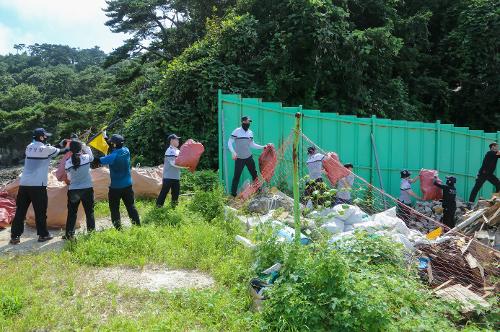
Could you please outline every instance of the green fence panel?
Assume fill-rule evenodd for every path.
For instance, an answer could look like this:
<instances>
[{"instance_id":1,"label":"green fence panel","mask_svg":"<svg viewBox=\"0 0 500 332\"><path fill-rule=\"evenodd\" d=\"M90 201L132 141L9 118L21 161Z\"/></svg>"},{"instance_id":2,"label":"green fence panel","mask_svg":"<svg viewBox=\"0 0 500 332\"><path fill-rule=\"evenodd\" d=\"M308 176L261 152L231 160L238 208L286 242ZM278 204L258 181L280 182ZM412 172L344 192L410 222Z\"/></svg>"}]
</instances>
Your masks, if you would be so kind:
<instances>
[{"instance_id":1,"label":"green fence panel","mask_svg":"<svg viewBox=\"0 0 500 332\"><path fill-rule=\"evenodd\" d=\"M485 133L481 130L473 130L463 127L456 127L450 124L416 122L412 121L381 119L375 117L365 118L334 113L323 113L318 110L307 110L300 107L284 107L280 102L265 102L258 98L243 98L239 95L223 93L219 90L218 101L219 137L219 177L228 193L234 172L234 165L227 144L232 131L240 125L240 118L244 115L252 117L253 121L251 128L254 133L254 141L259 144L273 143L277 148L288 138L294 126L296 112L302 112L302 132L312 141L326 151L333 151L339 154L342 162L354 163L355 173L394 196L399 195L400 173L401 169L408 169L416 175L421 168L438 170L441 177L452 175L457 177L457 193L461 197L467 200L483 158L488 149L488 144L493 141L500 141L500 131L493 133ZM372 134L378 156L382 183L379 181L372 142ZM485 183L479 195L488 196L495 190L491 184ZM244 170L239 186L250 179L248 172ZM302 138L300 151L305 151L308 142ZM254 150L254 157L257 159L262 151ZM301 177L306 174L305 167L300 167ZM277 172L287 172L283 164ZM302 162L307 158L301 153L299 157ZM291 156L285 162L292 164ZM291 188L291 173L288 182Z\"/></svg>"}]
</instances>

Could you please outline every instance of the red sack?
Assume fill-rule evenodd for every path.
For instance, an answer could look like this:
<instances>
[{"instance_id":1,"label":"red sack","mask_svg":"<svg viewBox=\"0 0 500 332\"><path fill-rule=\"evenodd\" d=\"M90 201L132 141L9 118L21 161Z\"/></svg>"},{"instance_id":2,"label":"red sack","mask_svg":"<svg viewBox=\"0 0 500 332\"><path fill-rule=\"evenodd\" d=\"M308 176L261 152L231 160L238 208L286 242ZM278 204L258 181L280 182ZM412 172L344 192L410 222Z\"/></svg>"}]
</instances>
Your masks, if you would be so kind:
<instances>
[{"instance_id":1,"label":"red sack","mask_svg":"<svg viewBox=\"0 0 500 332\"><path fill-rule=\"evenodd\" d=\"M332 186L336 184L338 180L345 177L350 174L349 170L342 165L339 159L337 154L333 152L326 154L322 162L324 168L327 176Z\"/></svg>"},{"instance_id":2,"label":"red sack","mask_svg":"<svg viewBox=\"0 0 500 332\"><path fill-rule=\"evenodd\" d=\"M434 179L439 173L435 170L427 170L423 169L419 174L420 180L420 188L423 195L423 200L439 200L443 198L442 190L433 184Z\"/></svg>"},{"instance_id":3,"label":"red sack","mask_svg":"<svg viewBox=\"0 0 500 332\"><path fill-rule=\"evenodd\" d=\"M259 156L259 165L260 171L262 176L266 182L270 182L270 181L274 174L277 163L277 154L275 148L271 145L267 145L264 149L263 153Z\"/></svg>"},{"instance_id":4,"label":"red sack","mask_svg":"<svg viewBox=\"0 0 500 332\"><path fill-rule=\"evenodd\" d=\"M201 156L204 151L204 147L202 144L191 139L189 139L181 146L179 154L174 163L179 166L188 167L191 172L195 171L198 164Z\"/></svg>"},{"instance_id":5,"label":"red sack","mask_svg":"<svg viewBox=\"0 0 500 332\"><path fill-rule=\"evenodd\" d=\"M65 164L68 159L72 157L72 152L67 152L60 161L57 167L55 174L58 181L60 181L64 182L69 185L70 182L67 176L67 174L65 168Z\"/></svg>"},{"instance_id":6,"label":"red sack","mask_svg":"<svg viewBox=\"0 0 500 332\"><path fill-rule=\"evenodd\" d=\"M10 197L9 196L7 192L0 192L0 228L4 228L10 225L14 217L16 209L16 203L14 199Z\"/></svg>"},{"instance_id":7,"label":"red sack","mask_svg":"<svg viewBox=\"0 0 500 332\"><path fill-rule=\"evenodd\" d=\"M262 183L261 183L259 178L257 178L241 192L240 193L238 196L238 198L244 201L245 201L255 193L256 193L259 188L261 187Z\"/></svg>"}]
</instances>

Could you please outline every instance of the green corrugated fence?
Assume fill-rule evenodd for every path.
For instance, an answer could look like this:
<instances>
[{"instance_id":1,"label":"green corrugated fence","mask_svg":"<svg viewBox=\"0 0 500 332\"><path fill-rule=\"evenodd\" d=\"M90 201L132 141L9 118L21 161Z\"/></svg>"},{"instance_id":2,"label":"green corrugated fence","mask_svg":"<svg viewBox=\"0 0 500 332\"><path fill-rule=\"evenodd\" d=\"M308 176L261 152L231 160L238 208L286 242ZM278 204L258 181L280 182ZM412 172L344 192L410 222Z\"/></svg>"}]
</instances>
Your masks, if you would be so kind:
<instances>
[{"instance_id":1,"label":"green corrugated fence","mask_svg":"<svg viewBox=\"0 0 500 332\"><path fill-rule=\"evenodd\" d=\"M223 94L220 90L218 96L219 138L219 176L226 189L229 189L234 170L234 164L227 146L227 142L233 130L240 126L240 116L247 115L253 119L252 129L254 133L254 139L258 144L273 143L277 147L288 137L294 125L294 116L296 112L302 112L302 133L324 150L337 152L343 163L350 162L354 164L355 173L369 181L377 187L381 187L372 146L371 133L374 137L384 189L393 196L399 195L400 170L407 169L416 174L422 168L438 170L441 178L450 175L457 177L457 194L467 200L474 183L477 173L490 142L500 141L500 130L495 133L486 133L481 130L471 130L465 127L456 127L450 124L416 122L412 121L381 119L374 116L370 118L361 118L333 113L323 113L318 110L307 110L300 107L283 107L280 102L265 102L258 98L243 98L239 95ZM488 196L495 190L487 181L479 195ZM244 171L240 183L249 178L248 172ZM256 158L261 151L254 151Z\"/></svg>"}]
</instances>

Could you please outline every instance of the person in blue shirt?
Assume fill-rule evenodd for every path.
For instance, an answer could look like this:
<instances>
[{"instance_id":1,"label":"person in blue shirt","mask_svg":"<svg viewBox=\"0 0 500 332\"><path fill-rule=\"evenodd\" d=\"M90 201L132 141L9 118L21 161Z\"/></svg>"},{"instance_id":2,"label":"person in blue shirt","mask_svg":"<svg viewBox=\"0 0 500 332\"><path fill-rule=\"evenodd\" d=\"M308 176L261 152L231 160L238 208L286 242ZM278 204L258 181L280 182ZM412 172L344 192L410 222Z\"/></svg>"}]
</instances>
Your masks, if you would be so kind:
<instances>
[{"instance_id":1,"label":"person in blue shirt","mask_svg":"<svg viewBox=\"0 0 500 332\"><path fill-rule=\"evenodd\" d=\"M130 219L133 225L140 226L140 220L138 212L135 206L134 195L132 185L130 155L128 148L123 146L124 142L123 136L114 133L108 141L112 152L106 156L100 158L100 163L104 165L109 165L110 175L111 181L108 194L109 206L111 214L112 223L116 229L121 229L121 221L119 208L120 206L120 200L122 200L127 210Z\"/></svg>"},{"instance_id":2,"label":"person in blue shirt","mask_svg":"<svg viewBox=\"0 0 500 332\"><path fill-rule=\"evenodd\" d=\"M68 206L68 212L65 235L63 237L64 240L72 240L74 237L74 230L76 222L78 209L81 202L85 211L86 217L87 232L95 231L94 204L94 198L93 185L90 170L90 165L94 158L91 149L77 140L73 139L69 144L69 148L73 155L65 163L65 170L68 176L70 182L67 195L68 199L67 208Z\"/></svg>"}]
</instances>

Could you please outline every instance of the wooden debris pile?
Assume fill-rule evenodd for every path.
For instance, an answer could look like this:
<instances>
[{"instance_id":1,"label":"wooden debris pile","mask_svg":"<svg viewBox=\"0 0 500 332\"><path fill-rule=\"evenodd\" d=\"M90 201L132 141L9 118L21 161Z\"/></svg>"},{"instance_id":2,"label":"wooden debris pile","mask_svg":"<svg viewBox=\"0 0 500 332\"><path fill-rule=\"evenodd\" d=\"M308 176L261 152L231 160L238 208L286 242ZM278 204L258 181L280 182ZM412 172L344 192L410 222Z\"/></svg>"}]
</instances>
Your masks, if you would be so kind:
<instances>
[{"instance_id":1,"label":"wooden debris pile","mask_svg":"<svg viewBox=\"0 0 500 332\"><path fill-rule=\"evenodd\" d=\"M465 214L462 222L456 225L448 234L461 233L471 237L486 245L493 247L498 250L500 250L500 194L495 194L490 200L480 200L475 209Z\"/></svg>"},{"instance_id":2,"label":"wooden debris pile","mask_svg":"<svg viewBox=\"0 0 500 332\"><path fill-rule=\"evenodd\" d=\"M425 268L421 268L420 274L423 279L428 282L437 294L445 298L453 298L463 303L464 310L469 311L472 302L486 307L487 302L483 300L489 296L500 292L500 253L496 250L483 244L470 237L453 236L447 240L429 245L422 245L418 246L419 255L426 260Z\"/></svg>"}]
</instances>

